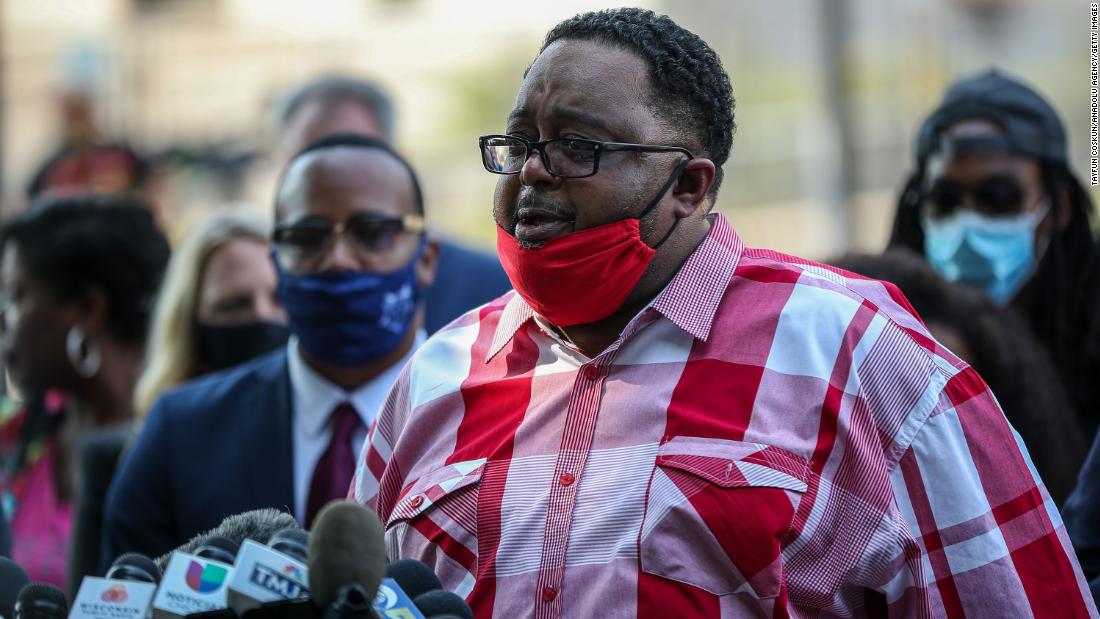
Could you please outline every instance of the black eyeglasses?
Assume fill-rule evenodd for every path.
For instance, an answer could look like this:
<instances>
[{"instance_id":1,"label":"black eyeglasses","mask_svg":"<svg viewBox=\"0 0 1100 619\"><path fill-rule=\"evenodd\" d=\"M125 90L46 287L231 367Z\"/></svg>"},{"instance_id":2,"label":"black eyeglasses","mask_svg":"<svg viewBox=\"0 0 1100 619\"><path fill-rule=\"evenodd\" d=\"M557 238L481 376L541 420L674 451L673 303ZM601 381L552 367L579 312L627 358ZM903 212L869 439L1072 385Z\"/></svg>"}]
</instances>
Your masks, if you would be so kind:
<instances>
[{"instance_id":1,"label":"black eyeglasses","mask_svg":"<svg viewBox=\"0 0 1100 619\"><path fill-rule=\"evenodd\" d=\"M534 142L517 136L501 135L488 135L478 138L484 167L487 171L497 174L517 174L533 152L538 152L548 173L558 178L582 178L592 176L598 172L601 153L617 151L652 152L676 152L684 154L690 159L694 158L693 154L685 148L674 146L651 145L596 141L578 138L563 138Z\"/></svg>"},{"instance_id":2,"label":"black eyeglasses","mask_svg":"<svg viewBox=\"0 0 1100 619\"><path fill-rule=\"evenodd\" d=\"M397 238L403 233L423 233L425 229L424 217L417 215L407 215L400 217L389 217L361 213L352 216L343 222L335 224L320 217L309 217L288 225L275 227L272 238L279 249L280 258L290 264L299 265L308 263L321 257L329 250L337 235L346 234L352 247L360 257L369 258L386 252L394 247Z\"/></svg>"},{"instance_id":3,"label":"black eyeglasses","mask_svg":"<svg viewBox=\"0 0 1100 619\"><path fill-rule=\"evenodd\" d=\"M946 179L939 179L924 193L924 198L930 210L929 214L934 217L945 217L952 214L960 208L969 194L976 209L990 215L1011 215L1023 212L1025 205L1025 190L1017 180L1011 176L997 175L986 178L971 187Z\"/></svg>"}]
</instances>

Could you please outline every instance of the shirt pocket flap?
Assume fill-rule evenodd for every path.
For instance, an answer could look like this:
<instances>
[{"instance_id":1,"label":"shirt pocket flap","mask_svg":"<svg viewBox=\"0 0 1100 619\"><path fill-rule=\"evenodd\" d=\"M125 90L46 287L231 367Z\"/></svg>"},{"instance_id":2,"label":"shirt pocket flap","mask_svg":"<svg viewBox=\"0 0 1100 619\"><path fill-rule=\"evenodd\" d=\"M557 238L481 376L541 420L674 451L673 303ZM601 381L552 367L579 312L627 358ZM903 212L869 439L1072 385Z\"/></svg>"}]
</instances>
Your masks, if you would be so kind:
<instances>
[{"instance_id":1,"label":"shirt pocket flap","mask_svg":"<svg viewBox=\"0 0 1100 619\"><path fill-rule=\"evenodd\" d=\"M674 469L694 475L723 488L750 487L772 487L805 493L809 476L809 461L781 448L760 443L688 437L676 437L661 446L658 450L656 464L667 469Z\"/></svg>"},{"instance_id":2,"label":"shirt pocket flap","mask_svg":"<svg viewBox=\"0 0 1100 619\"><path fill-rule=\"evenodd\" d=\"M427 473L408 486L396 504L386 523L387 528L396 521L415 518L446 498L455 494L460 490L479 483L484 472L486 459L478 459L453 463Z\"/></svg>"}]
</instances>

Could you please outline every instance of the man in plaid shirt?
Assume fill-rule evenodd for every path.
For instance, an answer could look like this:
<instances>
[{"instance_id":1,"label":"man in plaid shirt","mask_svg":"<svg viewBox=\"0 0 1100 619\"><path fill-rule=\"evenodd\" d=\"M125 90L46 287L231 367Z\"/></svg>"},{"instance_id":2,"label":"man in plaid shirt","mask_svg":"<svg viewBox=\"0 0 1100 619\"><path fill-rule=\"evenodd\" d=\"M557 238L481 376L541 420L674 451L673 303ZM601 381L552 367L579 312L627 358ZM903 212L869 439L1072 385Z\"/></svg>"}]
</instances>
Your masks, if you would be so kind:
<instances>
[{"instance_id":1,"label":"man in plaid shirt","mask_svg":"<svg viewBox=\"0 0 1100 619\"><path fill-rule=\"evenodd\" d=\"M374 425L350 492L384 519L389 558L424 560L483 617L1096 616L1056 509L990 392L974 371L934 341L895 287L766 250L746 248L723 216L710 213L730 148L733 122L730 82L714 52L699 37L648 11L621 9L577 16L556 26L525 76L505 133L480 139L485 169L501 175L494 203L500 257L516 290L458 320L429 339L405 368Z\"/></svg>"}]
</instances>

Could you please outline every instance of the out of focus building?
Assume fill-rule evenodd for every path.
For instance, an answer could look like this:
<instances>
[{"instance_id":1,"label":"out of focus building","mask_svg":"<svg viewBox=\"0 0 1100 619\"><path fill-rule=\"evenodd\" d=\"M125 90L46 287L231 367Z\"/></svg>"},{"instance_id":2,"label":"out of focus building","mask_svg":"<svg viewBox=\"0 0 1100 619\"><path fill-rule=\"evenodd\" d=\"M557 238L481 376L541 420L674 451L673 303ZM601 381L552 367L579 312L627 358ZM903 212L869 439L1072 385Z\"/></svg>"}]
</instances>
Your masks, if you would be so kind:
<instances>
[{"instance_id":1,"label":"out of focus building","mask_svg":"<svg viewBox=\"0 0 1100 619\"><path fill-rule=\"evenodd\" d=\"M462 0L0 0L0 185L5 212L21 208L23 191L35 167L57 146L58 130L52 100L60 88L83 88L92 93L103 133L126 140L162 164L164 214L173 229L189 221L196 211L232 200L267 206L274 172L262 157L270 140L266 110L273 96L288 85L323 72L341 71L376 78L394 95L398 106L398 143L421 172L432 220L444 232L490 247L493 236L490 203L495 178L481 171L475 136L500 131L521 76L551 25L575 13L611 5L578 0L544 3ZM637 4L667 13L708 40L721 54L733 81L739 129L718 208L727 213L749 243L818 257L850 248L875 249L884 243L895 193L908 167L915 126L954 77L996 64L1036 84L1065 116L1077 170L1088 168L1088 5L1073 1L907 0L837 0L832 3L704 0L688 2L646 1Z\"/></svg>"}]
</instances>

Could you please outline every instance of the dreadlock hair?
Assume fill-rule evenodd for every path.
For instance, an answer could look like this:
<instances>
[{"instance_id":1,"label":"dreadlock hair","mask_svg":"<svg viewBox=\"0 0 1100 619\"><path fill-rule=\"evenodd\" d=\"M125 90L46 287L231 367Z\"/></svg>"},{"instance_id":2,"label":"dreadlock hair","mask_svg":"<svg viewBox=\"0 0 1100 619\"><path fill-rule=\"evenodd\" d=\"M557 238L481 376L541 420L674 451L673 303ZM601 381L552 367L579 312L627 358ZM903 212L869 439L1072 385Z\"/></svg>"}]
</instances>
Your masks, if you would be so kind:
<instances>
[{"instance_id":1,"label":"dreadlock hair","mask_svg":"<svg viewBox=\"0 0 1100 619\"><path fill-rule=\"evenodd\" d=\"M558 24L547 34L539 54L558 40L584 40L610 44L638 54L650 67L651 92L647 103L662 117L670 121L674 127L697 139L701 150L698 154L705 155L716 164L716 178L711 190L712 195L718 191L723 175L722 166L728 159L735 129L734 114L735 103L729 79L716 53L697 35L676 24L668 16L637 8L619 8L579 14Z\"/></svg>"},{"instance_id":2,"label":"dreadlock hair","mask_svg":"<svg viewBox=\"0 0 1100 619\"><path fill-rule=\"evenodd\" d=\"M1043 188L1051 203L1051 217L1058 222L1066 208L1069 212L1069 222L1053 234L1039 269L1032 277L1038 280L1037 300L1033 315L1027 318L1038 339L1046 344L1051 356L1060 370L1080 412L1092 414L1081 407L1096 401L1088 392L1095 378L1089 376L1100 356L1100 313L1097 309L1100 293L1099 255L1091 226L1094 210L1089 194L1064 163L1041 162ZM897 203L889 247L904 247L924 256L924 235L920 215L926 180L926 161L918 161L917 169L906 181Z\"/></svg>"}]
</instances>

